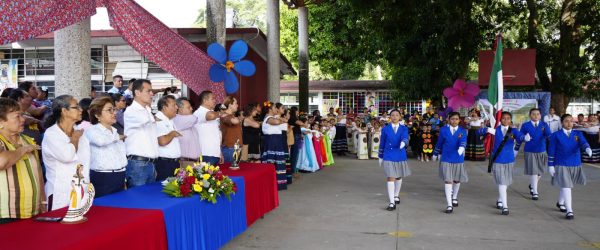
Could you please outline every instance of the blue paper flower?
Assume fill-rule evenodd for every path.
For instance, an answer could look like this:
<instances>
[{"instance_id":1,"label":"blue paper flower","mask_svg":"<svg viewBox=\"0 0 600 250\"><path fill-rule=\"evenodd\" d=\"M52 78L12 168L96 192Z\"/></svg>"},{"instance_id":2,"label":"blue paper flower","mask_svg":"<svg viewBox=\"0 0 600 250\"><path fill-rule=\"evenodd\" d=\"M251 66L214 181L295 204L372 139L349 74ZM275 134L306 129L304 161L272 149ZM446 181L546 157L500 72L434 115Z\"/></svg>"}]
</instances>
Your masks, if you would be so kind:
<instances>
[{"instance_id":1,"label":"blue paper flower","mask_svg":"<svg viewBox=\"0 0 600 250\"><path fill-rule=\"evenodd\" d=\"M237 40L231 46L228 58L225 48L217 43L210 44L207 50L209 56L215 60L217 64L212 65L209 71L209 75L212 82L220 82L224 81L225 90L227 94L231 94L237 92L239 88L239 83L234 71L243 76L250 76L254 75L256 68L252 62L248 60L242 60L247 53L248 49L247 43L242 40Z\"/></svg>"}]
</instances>

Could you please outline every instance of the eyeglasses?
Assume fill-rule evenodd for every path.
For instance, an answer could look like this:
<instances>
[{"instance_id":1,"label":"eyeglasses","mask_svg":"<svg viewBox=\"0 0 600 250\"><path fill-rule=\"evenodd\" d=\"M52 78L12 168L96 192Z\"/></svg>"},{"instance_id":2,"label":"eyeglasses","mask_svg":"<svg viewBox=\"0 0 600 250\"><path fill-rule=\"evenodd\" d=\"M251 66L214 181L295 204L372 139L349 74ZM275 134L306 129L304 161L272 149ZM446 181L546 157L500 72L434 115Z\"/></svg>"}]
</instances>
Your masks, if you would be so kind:
<instances>
[{"instance_id":1,"label":"eyeglasses","mask_svg":"<svg viewBox=\"0 0 600 250\"><path fill-rule=\"evenodd\" d=\"M67 107L70 109L77 109L82 110L82 107L78 105L77 106L73 106Z\"/></svg>"},{"instance_id":2,"label":"eyeglasses","mask_svg":"<svg viewBox=\"0 0 600 250\"><path fill-rule=\"evenodd\" d=\"M114 108L110 108L108 109L102 110L108 112L111 114L113 114L118 110Z\"/></svg>"}]
</instances>

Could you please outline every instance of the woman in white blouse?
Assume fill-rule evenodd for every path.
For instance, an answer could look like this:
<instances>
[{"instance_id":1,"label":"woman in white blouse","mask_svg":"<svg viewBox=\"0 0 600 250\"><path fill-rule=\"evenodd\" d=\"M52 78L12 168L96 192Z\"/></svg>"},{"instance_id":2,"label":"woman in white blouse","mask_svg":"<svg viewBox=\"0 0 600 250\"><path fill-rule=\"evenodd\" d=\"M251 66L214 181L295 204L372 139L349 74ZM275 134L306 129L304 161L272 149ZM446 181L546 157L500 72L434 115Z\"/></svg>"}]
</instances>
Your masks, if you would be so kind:
<instances>
[{"instance_id":1,"label":"woman in white blouse","mask_svg":"<svg viewBox=\"0 0 600 250\"><path fill-rule=\"evenodd\" d=\"M90 106L90 118L92 126L85 130L84 136L89 140L91 155L95 156L91 159L90 166L90 179L95 188L97 198L109 194L124 190L125 180L125 173L127 162L125 146L124 141L125 135L119 135L117 129L112 126L116 121L116 114L117 110L110 97L105 96L93 100Z\"/></svg>"},{"instance_id":2,"label":"woman in white blouse","mask_svg":"<svg viewBox=\"0 0 600 250\"><path fill-rule=\"evenodd\" d=\"M52 114L46 121L46 125L47 129L42 142L42 150L43 160L46 167L46 175L47 181L45 187L46 195L48 199L48 210L55 210L67 206L69 202L69 196L71 189L71 180L76 171L77 165L83 165L84 180L89 181L89 144L86 138L82 136L84 131L75 129L75 123L82 119L82 110L75 98L69 95L63 95L58 97L53 101L52 108Z\"/></svg>"}]
</instances>

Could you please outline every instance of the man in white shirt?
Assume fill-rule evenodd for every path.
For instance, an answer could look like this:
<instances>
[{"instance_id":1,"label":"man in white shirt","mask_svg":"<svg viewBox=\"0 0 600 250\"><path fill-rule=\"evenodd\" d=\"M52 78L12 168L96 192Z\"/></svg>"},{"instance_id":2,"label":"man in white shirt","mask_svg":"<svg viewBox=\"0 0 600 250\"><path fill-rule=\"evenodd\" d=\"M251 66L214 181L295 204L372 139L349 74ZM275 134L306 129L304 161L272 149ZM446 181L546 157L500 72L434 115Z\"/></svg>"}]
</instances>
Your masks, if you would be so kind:
<instances>
[{"instance_id":1,"label":"man in white shirt","mask_svg":"<svg viewBox=\"0 0 600 250\"><path fill-rule=\"evenodd\" d=\"M151 81L144 79L139 79L134 82L132 88L134 96L134 100L124 113L124 134L127 136L125 141L128 163L126 171L127 183L129 187L144 185L155 181L155 171L154 164L158 156L158 136L155 118L151 111L151 104L153 95Z\"/></svg>"},{"instance_id":2,"label":"man in white shirt","mask_svg":"<svg viewBox=\"0 0 600 250\"><path fill-rule=\"evenodd\" d=\"M133 83L137 79L133 78L129 80L128 83L127 89L123 91L123 95L126 99L131 99L133 98L133 94L132 89Z\"/></svg>"},{"instance_id":3,"label":"man in white shirt","mask_svg":"<svg viewBox=\"0 0 600 250\"><path fill-rule=\"evenodd\" d=\"M178 137L181 135L176 130L173 120L177 113L177 107L175 99L173 96L168 95L160 98L157 105L159 111L156 115L157 121L158 145L159 143L158 154L159 156L155 164L155 168L157 173L157 180L161 181L174 175L174 170L179 167L179 159L181 155L180 145Z\"/></svg>"},{"instance_id":4,"label":"man in white shirt","mask_svg":"<svg viewBox=\"0 0 600 250\"><path fill-rule=\"evenodd\" d=\"M119 89L122 87L123 81L123 77L120 75L116 75L114 76L113 77L113 87L107 91L107 93L112 94L122 93L123 92Z\"/></svg>"},{"instance_id":5,"label":"man in white shirt","mask_svg":"<svg viewBox=\"0 0 600 250\"><path fill-rule=\"evenodd\" d=\"M201 102L201 106L193 114L198 117L197 130L198 128L200 147L201 149L202 161L214 165L224 162L221 152L221 146L222 136L219 125L219 114L213 111L215 106L215 101L213 93L210 91L204 91L200 94L199 98Z\"/></svg>"},{"instance_id":6,"label":"man in white shirt","mask_svg":"<svg viewBox=\"0 0 600 250\"><path fill-rule=\"evenodd\" d=\"M553 133L559 130L562 126L560 121L560 117L557 115L556 114L555 109L552 107L550 107L549 112L550 113L545 116L544 117L544 122L546 122L550 128L550 131Z\"/></svg>"}]
</instances>

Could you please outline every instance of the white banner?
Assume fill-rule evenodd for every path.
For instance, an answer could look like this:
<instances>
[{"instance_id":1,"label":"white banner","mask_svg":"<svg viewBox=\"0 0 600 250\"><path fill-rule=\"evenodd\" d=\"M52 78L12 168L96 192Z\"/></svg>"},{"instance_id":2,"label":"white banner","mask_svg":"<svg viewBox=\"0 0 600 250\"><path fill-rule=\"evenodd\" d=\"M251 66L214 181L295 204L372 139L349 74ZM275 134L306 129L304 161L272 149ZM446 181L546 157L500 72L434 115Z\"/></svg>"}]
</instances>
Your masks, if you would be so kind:
<instances>
[{"instance_id":1,"label":"white banner","mask_svg":"<svg viewBox=\"0 0 600 250\"><path fill-rule=\"evenodd\" d=\"M507 111L512 113L513 117L513 123L518 126L529 119L529 110L533 108L537 108L538 104L536 99L503 99L503 111ZM491 105L487 99L480 99L477 106L483 107L483 110L487 111L490 110ZM493 117L494 114L488 114L486 111L485 115L483 113L484 118L490 119L492 121L494 120ZM490 124L494 124L493 122Z\"/></svg>"}]
</instances>

